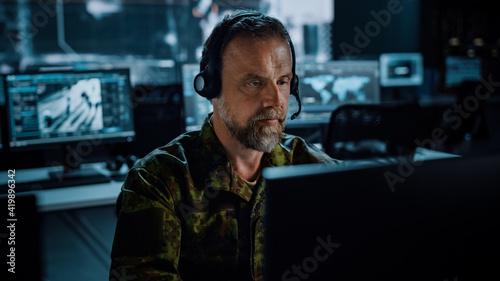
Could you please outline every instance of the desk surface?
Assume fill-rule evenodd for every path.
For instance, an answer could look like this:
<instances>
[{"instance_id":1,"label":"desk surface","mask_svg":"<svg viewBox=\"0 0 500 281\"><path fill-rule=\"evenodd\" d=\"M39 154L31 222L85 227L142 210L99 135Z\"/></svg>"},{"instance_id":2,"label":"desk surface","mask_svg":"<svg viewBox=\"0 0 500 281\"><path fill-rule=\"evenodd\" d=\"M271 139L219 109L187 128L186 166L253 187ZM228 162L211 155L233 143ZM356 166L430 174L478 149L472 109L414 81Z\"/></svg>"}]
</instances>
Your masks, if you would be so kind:
<instances>
[{"instance_id":1,"label":"desk surface","mask_svg":"<svg viewBox=\"0 0 500 281\"><path fill-rule=\"evenodd\" d=\"M107 182L55 188L47 189L40 189L28 191L21 191L17 190L16 193L21 193L26 194L30 193L35 195L37 199L37 204L39 212L46 212L71 209L90 207L115 204L123 182L112 180ZM15 184L18 188L25 184L31 184L50 179L49 172L54 171L53 167L46 168L20 169L16 169L15 178ZM85 164L96 168L97 172L105 174L110 172L104 169L105 163L96 163L92 164ZM125 173L128 171L122 171Z\"/></svg>"},{"instance_id":2,"label":"desk surface","mask_svg":"<svg viewBox=\"0 0 500 281\"><path fill-rule=\"evenodd\" d=\"M37 199L38 210L41 212L46 212L99 206L115 204L121 188L122 183L120 182L110 181L112 182L106 183L96 184L54 189L32 191L32 193L36 195Z\"/></svg>"}]
</instances>

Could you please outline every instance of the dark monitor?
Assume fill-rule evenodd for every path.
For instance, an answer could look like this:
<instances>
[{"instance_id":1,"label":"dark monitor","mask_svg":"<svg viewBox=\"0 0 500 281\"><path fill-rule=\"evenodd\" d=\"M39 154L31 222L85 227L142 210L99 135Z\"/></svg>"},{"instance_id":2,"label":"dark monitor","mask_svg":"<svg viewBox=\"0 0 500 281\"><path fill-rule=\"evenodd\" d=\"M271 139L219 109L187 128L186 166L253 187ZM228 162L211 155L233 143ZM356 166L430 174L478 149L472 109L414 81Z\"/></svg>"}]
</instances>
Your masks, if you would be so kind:
<instances>
[{"instance_id":1,"label":"dark monitor","mask_svg":"<svg viewBox=\"0 0 500 281\"><path fill-rule=\"evenodd\" d=\"M460 86L462 82L469 81L478 81L478 80L482 73L482 59L479 57L457 56L449 56L445 58L444 85L445 89L449 89L456 88Z\"/></svg>"},{"instance_id":2,"label":"dark monitor","mask_svg":"<svg viewBox=\"0 0 500 281\"><path fill-rule=\"evenodd\" d=\"M310 123L328 123L331 115L332 111L342 104L353 103L378 103L380 100L379 65L378 61L332 61L324 63L298 63L296 66L296 73L300 79L299 90L302 106L302 113L295 119L287 124ZM290 98L289 109L289 115L293 114L297 109L297 104L294 98Z\"/></svg>"},{"instance_id":3,"label":"dark monitor","mask_svg":"<svg viewBox=\"0 0 500 281\"><path fill-rule=\"evenodd\" d=\"M346 166L341 168L320 164L270 168L264 170L266 210L264 217L265 280L272 280L450 280L491 280L500 278L498 267L500 263L500 192L499 185L500 181L499 154L487 156L462 157L414 162L402 159L392 164L355 166L346 161Z\"/></svg>"},{"instance_id":4,"label":"dark monitor","mask_svg":"<svg viewBox=\"0 0 500 281\"><path fill-rule=\"evenodd\" d=\"M44 148L51 145L65 143L74 143L82 141L93 142L113 141L122 142L131 141L135 134L133 123L132 105L130 101L131 93L128 69L116 69L112 70L78 71L70 71L9 74L5 79L8 105L9 129L9 143L12 150Z\"/></svg>"},{"instance_id":5,"label":"dark monitor","mask_svg":"<svg viewBox=\"0 0 500 281\"><path fill-rule=\"evenodd\" d=\"M182 67L182 87L184 102L186 130L187 131L199 130L208 114L213 111L213 107L211 102L205 98L196 93L194 89L194 79L196 75L200 72L199 68L199 64L183 64Z\"/></svg>"},{"instance_id":6,"label":"dark monitor","mask_svg":"<svg viewBox=\"0 0 500 281\"><path fill-rule=\"evenodd\" d=\"M166 85L136 85L133 89L133 98L135 96L134 117L136 136L135 141L130 144L129 152L137 157L142 158L148 153L157 148L166 144L185 131L184 104L182 93L182 87L180 83Z\"/></svg>"}]
</instances>

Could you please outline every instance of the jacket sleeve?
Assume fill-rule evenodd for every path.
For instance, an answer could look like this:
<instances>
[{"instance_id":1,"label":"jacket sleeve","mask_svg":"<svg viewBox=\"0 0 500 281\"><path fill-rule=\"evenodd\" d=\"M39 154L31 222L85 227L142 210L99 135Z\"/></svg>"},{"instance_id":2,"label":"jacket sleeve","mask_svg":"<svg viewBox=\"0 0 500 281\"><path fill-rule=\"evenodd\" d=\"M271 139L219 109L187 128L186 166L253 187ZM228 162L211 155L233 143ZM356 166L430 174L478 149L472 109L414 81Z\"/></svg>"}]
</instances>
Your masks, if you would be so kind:
<instances>
[{"instance_id":1,"label":"jacket sleeve","mask_svg":"<svg viewBox=\"0 0 500 281\"><path fill-rule=\"evenodd\" d=\"M181 223L176 214L173 199L165 183L156 176L143 169L136 168L131 170L122 188L122 198L111 254L110 281L127 280L181 280L178 271L181 237Z\"/></svg>"}]
</instances>

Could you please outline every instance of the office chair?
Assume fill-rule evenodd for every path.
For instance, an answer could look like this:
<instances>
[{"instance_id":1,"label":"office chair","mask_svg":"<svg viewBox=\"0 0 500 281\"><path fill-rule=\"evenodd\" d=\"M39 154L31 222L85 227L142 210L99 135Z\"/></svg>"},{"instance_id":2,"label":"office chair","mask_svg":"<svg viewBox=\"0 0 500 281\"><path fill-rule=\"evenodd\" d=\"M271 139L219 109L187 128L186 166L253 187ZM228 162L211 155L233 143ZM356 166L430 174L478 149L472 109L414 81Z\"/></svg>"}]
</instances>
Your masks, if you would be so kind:
<instances>
[{"instance_id":1,"label":"office chair","mask_svg":"<svg viewBox=\"0 0 500 281\"><path fill-rule=\"evenodd\" d=\"M487 133L488 135L485 119L485 100L478 99L475 97L477 88L481 86L481 93L485 91L480 81L470 81L468 80L461 83L457 89L455 105L459 107L460 111L451 106L443 113L443 117L439 125L444 131L447 137L446 144L446 150L457 153L462 153L465 151L460 151L460 144L472 141L487 138Z\"/></svg>"},{"instance_id":2,"label":"office chair","mask_svg":"<svg viewBox=\"0 0 500 281\"><path fill-rule=\"evenodd\" d=\"M403 155L407 155L416 149L415 140L421 135L420 110L420 105L416 102L387 102L376 104L348 104L342 105L332 112L327 132L326 140L324 146L325 152L335 158L344 160L391 156Z\"/></svg>"}]
</instances>

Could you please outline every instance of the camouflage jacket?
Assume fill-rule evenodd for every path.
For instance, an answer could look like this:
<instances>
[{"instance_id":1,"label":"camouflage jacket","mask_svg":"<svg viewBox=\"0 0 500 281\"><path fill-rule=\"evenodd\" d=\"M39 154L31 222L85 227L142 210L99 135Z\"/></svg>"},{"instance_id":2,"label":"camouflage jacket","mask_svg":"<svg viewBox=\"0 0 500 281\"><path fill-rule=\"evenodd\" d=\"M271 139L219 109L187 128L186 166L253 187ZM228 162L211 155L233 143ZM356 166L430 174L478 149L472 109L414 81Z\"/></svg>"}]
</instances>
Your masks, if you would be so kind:
<instances>
[{"instance_id":1,"label":"camouflage jacket","mask_svg":"<svg viewBox=\"0 0 500 281\"><path fill-rule=\"evenodd\" d=\"M119 280L262 280L263 252L263 231L262 222L264 185L262 178L253 186L232 172L224 151L207 118L201 130L183 134L166 145L153 151L132 168L122 188L123 197L117 224L111 257L110 281ZM336 162L320 150L298 137L283 134L281 144L276 146L270 153L265 153L262 162L264 167L323 162Z\"/></svg>"}]
</instances>

